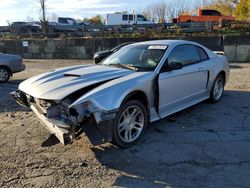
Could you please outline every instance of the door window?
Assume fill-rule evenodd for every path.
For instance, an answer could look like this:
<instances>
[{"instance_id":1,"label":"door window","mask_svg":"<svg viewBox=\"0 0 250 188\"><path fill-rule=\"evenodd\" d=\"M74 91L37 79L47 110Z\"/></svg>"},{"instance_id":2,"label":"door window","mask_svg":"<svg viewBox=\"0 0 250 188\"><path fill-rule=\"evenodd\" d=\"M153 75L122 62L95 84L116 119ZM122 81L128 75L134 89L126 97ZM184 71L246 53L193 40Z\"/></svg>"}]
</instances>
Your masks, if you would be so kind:
<instances>
[{"instance_id":1,"label":"door window","mask_svg":"<svg viewBox=\"0 0 250 188\"><path fill-rule=\"evenodd\" d=\"M134 16L133 15L129 15L129 20L132 21L134 20Z\"/></svg>"},{"instance_id":2,"label":"door window","mask_svg":"<svg viewBox=\"0 0 250 188\"><path fill-rule=\"evenodd\" d=\"M147 21L147 19L142 15L137 15L137 21Z\"/></svg>"},{"instance_id":3,"label":"door window","mask_svg":"<svg viewBox=\"0 0 250 188\"><path fill-rule=\"evenodd\" d=\"M170 64L174 62L182 63L184 66L187 65L196 63L200 61L200 56L195 46L191 45L181 45L176 47L175 47L170 54L168 58L168 64Z\"/></svg>"},{"instance_id":4,"label":"door window","mask_svg":"<svg viewBox=\"0 0 250 188\"><path fill-rule=\"evenodd\" d=\"M70 19L68 19L67 22L69 25L74 25L74 21Z\"/></svg>"},{"instance_id":5,"label":"door window","mask_svg":"<svg viewBox=\"0 0 250 188\"><path fill-rule=\"evenodd\" d=\"M59 23L63 24L67 24L67 19L63 18L59 18L58 22L59 20Z\"/></svg>"}]
</instances>

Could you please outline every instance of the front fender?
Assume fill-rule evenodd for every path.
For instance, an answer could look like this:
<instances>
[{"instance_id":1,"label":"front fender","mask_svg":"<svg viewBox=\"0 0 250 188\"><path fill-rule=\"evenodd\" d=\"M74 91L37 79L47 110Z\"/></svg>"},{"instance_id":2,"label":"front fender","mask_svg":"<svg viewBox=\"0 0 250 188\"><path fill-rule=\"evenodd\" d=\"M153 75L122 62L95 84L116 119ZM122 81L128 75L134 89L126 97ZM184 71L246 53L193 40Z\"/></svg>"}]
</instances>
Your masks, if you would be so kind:
<instances>
[{"instance_id":1,"label":"front fender","mask_svg":"<svg viewBox=\"0 0 250 188\"><path fill-rule=\"evenodd\" d=\"M136 72L136 73L123 77L113 80L102 85L97 87L81 97L72 104L69 108L79 108L83 103L89 102L88 108L89 112L94 114L101 113L101 114L111 112L116 112L119 108L126 96L135 91L143 91L149 99L153 95L152 88L153 79L157 73L153 72ZM95 115L97 121L101 121L103 118L100 116L96 117Z\"/></svg>"}]
</instances>

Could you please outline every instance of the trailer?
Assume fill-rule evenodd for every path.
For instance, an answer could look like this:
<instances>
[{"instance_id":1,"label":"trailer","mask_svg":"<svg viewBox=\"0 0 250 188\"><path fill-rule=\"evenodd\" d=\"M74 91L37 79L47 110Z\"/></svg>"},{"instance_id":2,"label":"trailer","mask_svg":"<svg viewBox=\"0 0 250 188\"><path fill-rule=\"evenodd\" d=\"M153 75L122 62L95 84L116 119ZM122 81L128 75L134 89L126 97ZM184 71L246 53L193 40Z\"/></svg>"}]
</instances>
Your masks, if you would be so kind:
<instances>
[{"instance_id":1,"label":"trailer","mask_svg":"<svg viewBox=\"0 0 250 188\"><path fill-rule=\"evenodd\" d=\"M150 21L146 19L143 15L137 14L118 13L117 13L113 13L115 14L107 14L106 25L130 25L138 24L136 25L145 24L155 24L155 22Z\"/></svg>"}]
</instances>

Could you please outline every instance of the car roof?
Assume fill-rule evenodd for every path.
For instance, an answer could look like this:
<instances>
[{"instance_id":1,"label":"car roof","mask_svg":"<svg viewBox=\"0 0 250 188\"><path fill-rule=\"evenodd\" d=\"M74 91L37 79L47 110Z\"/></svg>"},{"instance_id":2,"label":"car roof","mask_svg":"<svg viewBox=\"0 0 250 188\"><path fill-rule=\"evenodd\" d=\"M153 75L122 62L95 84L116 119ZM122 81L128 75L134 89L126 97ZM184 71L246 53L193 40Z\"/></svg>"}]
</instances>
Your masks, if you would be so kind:
<instances>
[{"instance_id":1,"label":"car roof","mask_svg":"<svg viewBox=\"0 0 250 188\"><path fill-rule=\"evenodd\" d=\"M182 40L153 40L151 41L138 42L131 45L141 44L152 45L156 44L154 45L158 44L171 46L173 45L186 44L190 44L201 45L197 43L192 41Z\"/></svg>"},{"instance_id":2,"label":"car roof","mask_svg":"<svg viewBox=\"0 0 250 188\"><path fill-rule=\"evenodd\" d=\"M178 45L189 44L199 46L203 48L207 53L210 58L216 57L215 56L215 54L210 50L204 46L198 43L192 41L184 40L154 40L150 41L147 41L134 43L127 46L138 45L167 45L169 47L173 47Z\"/></svg>"}]
</instances>

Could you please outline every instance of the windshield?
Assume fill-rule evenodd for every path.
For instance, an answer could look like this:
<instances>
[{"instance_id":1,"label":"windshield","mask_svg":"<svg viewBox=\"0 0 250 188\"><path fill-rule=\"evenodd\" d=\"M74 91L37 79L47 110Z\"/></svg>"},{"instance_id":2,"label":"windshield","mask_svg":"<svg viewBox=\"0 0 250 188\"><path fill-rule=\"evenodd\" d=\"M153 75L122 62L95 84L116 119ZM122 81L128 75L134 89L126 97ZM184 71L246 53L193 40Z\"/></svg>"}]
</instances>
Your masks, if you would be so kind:
<instances>
[{"instance_id":1,"label":"windshield","mask_svg":"<svg viewBox=\"0 0 250 188\"><path fill-rule=\"evenodd\" d=\"M104 65L121 67L122 68L126 68L138 71L151 71L155 70L156 67L160 61L164 54L168 46L164 45L133 45L129 46L126 46L110 56L101 63Z\"/></svg>"}]
</instances>

